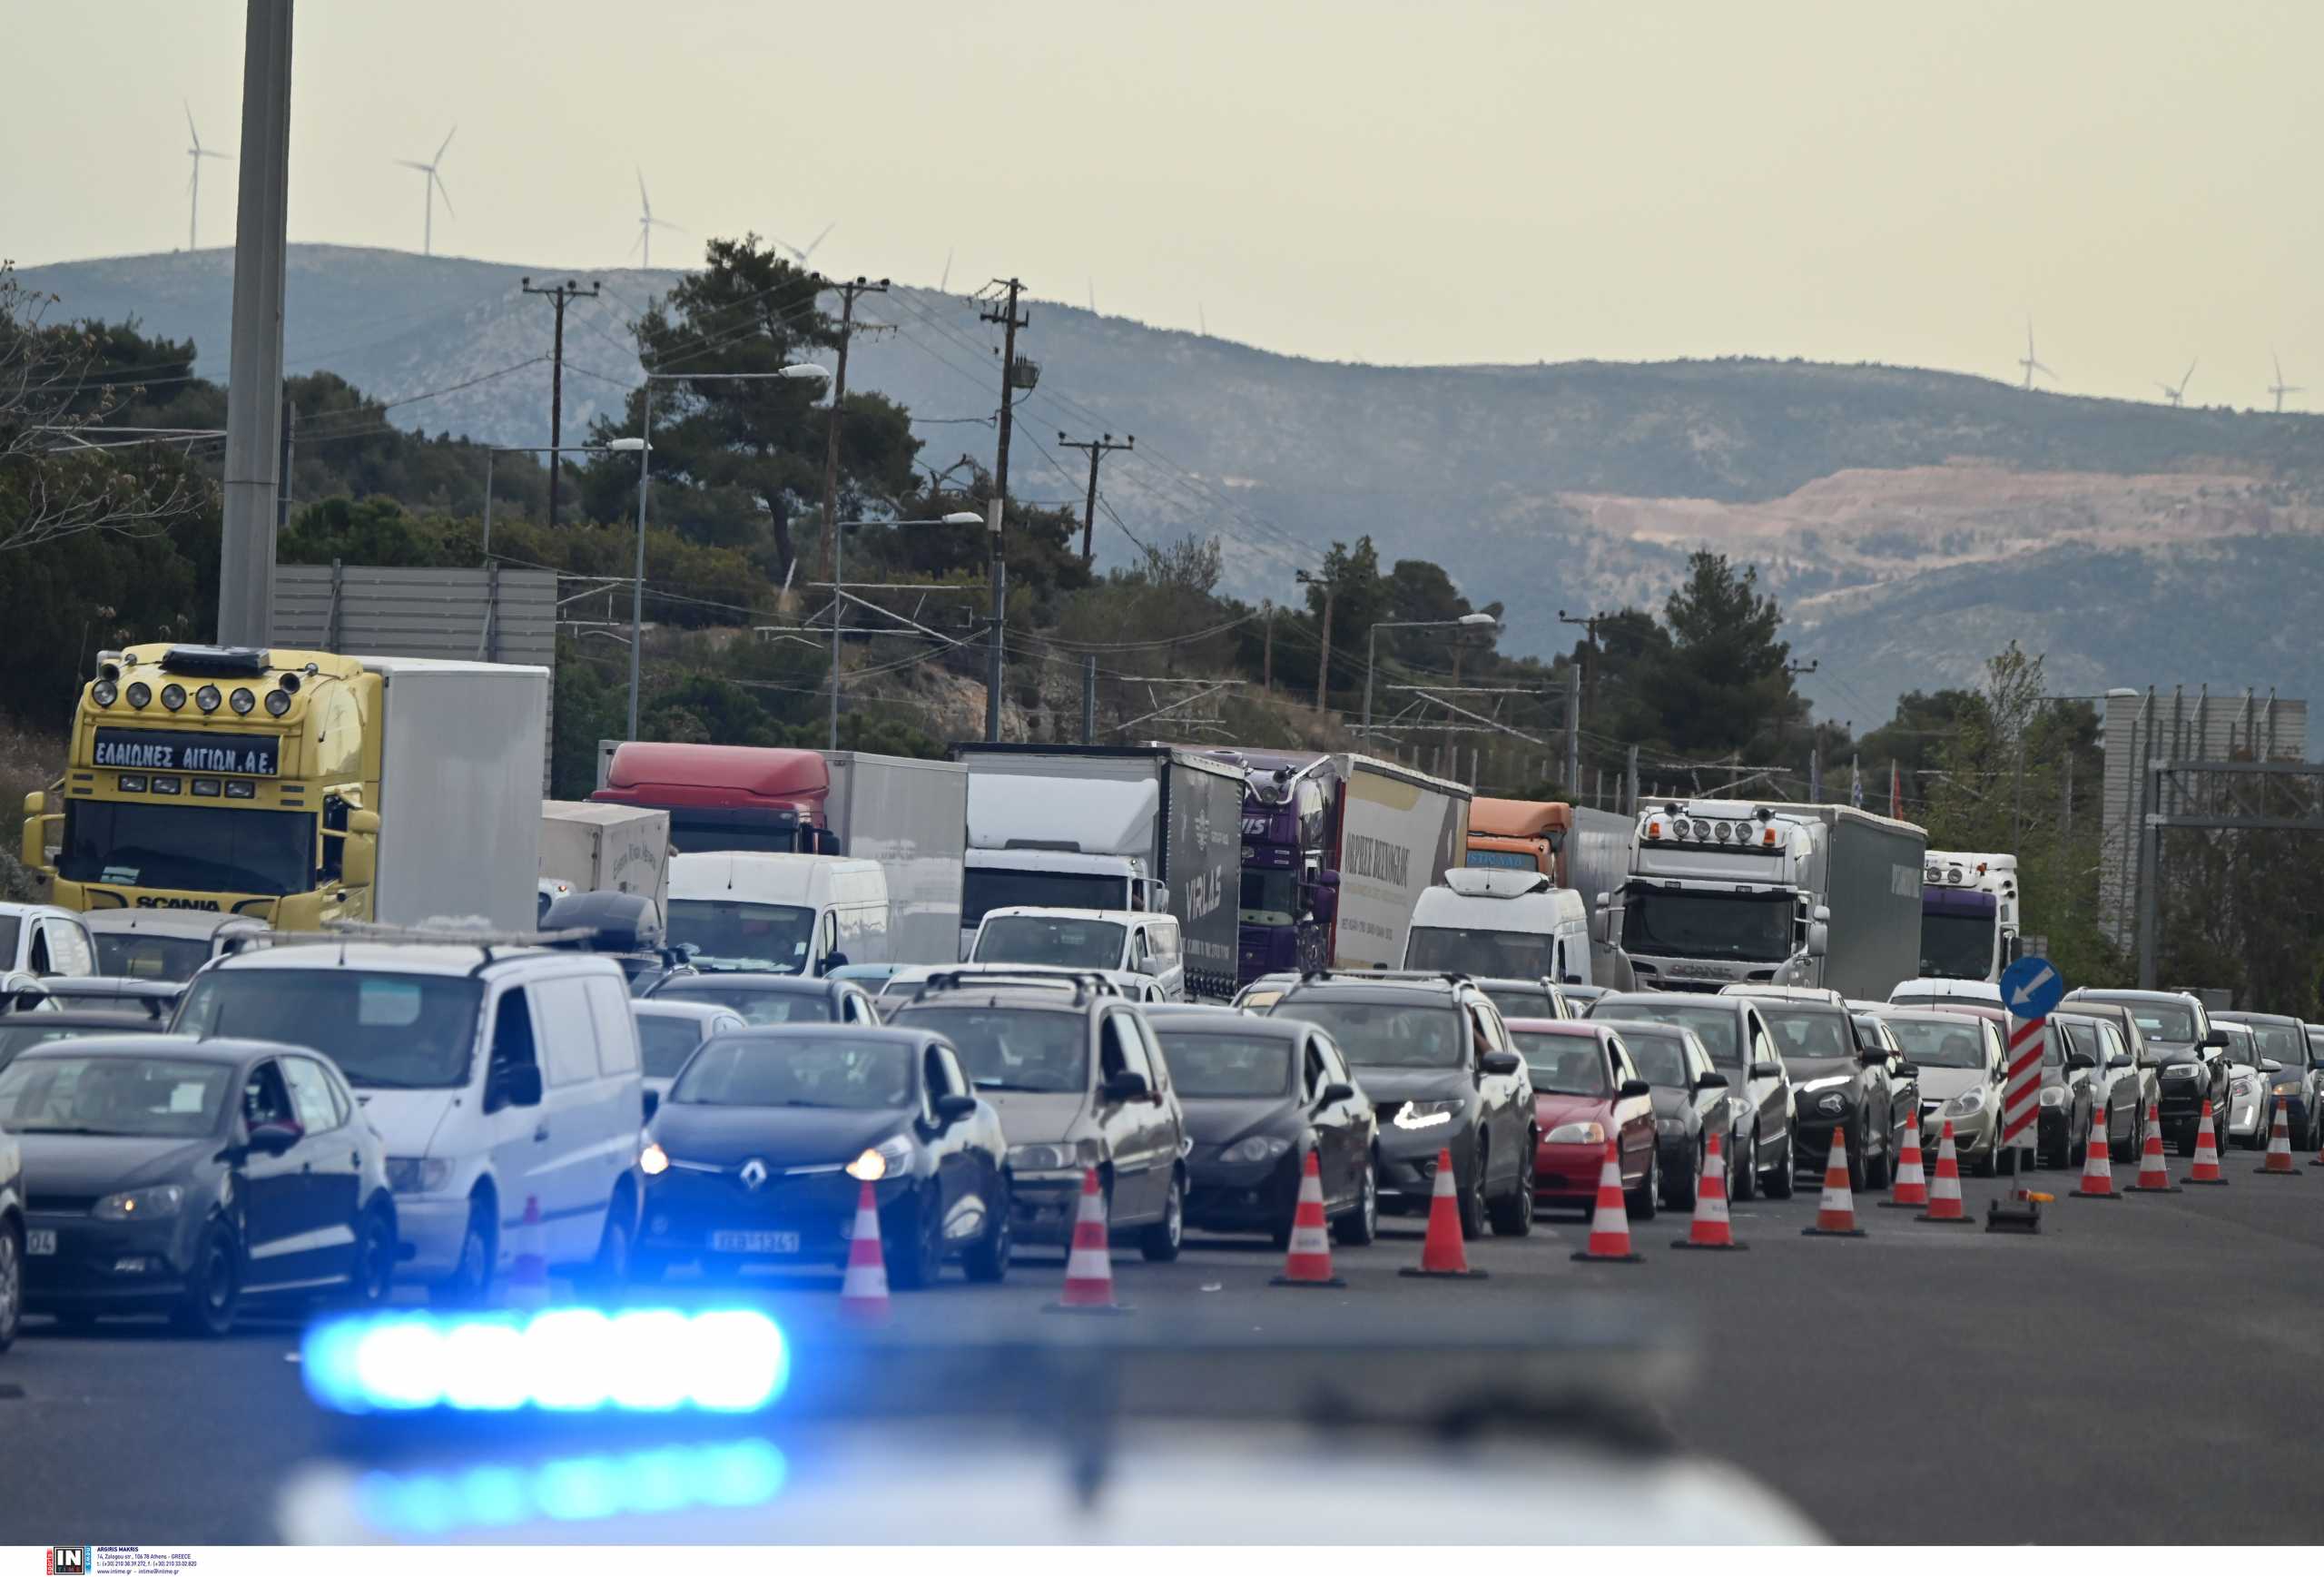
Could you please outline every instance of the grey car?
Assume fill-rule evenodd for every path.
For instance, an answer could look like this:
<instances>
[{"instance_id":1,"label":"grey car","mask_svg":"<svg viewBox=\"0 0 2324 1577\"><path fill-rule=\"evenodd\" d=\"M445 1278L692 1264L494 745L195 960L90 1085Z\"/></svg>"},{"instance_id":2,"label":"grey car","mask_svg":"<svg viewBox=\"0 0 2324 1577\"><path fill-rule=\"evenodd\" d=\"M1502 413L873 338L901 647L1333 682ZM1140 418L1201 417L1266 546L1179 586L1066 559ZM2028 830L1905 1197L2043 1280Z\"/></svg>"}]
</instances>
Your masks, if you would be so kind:
<instances>
[{"instance_id":1,"label":"grey car","mask_svg":"<svg viewBox=\"0 0 2324 1577\"><path fill-rule=\"evenodd\" d=\"M1797 1153L1794 1086L1755 998L1687 992L1610 993L1593 1002L1587 1016L1592 1020L1668 1024L1692 1030L1709 1053L1714 1068L1727 1078L1728 1134L1725 1148L1734 1198L1748 1201L1763 1188L1770 1198L1789 1198L1795 1190L1793 1169Z\"/></svg>"},{"instance_id":2,"label":"grey car","mask_svg":"<svg viewBox=\"0 0 2324 1577\"><path fill-rule=\"evenodd\" d=\"M2105 1058L2089 1074L2107 1112L2111 1158L2117 1165L2135 1162L2142 1145L2144 1115L2150 1104L2160 1100L2158 1070L2135 1013L2122 1004L2078 997L2065 1012L2106 1025L2113 1033L2100 1037Z\"/></svg>"},{"instance_id":3,"label":"grey car","mask_svg":"<svg viewBox=\"0 0 2324 1577\"><path fill-rule=\"evenodd\" d=\"M1622 1024L1620 1033L1637 1071L1651 1087L1665 1206L1674 1209L1693 1208L1707 1158L1709 1134L1719 1133L1723 1157L1731 1139L1732 1125L1728 1119L1729 1080L1713 1064L1708 1050L1693 1031L1677 1026L1635 1021ZM1731 1193L1733 1173L1730 1168L1727 1186Z\"/></svg>"},{"instance_id":4,"label":"grey car","mask_svg":"<svg viewBox=\"0 0 2324 1577\"><path fill-rule=\"evenodd\" d=\"M2242 1011L2212 1014L2215 1022L2240 1023L2250 1028L2265 1079L2264 1099L2270 1126L2274 1101L2284 1102L2293 1148L2308 1152L2324 1147L2324 1064L2311 1050L2311 1040L2319 1032L2291 1016ZM2273 1070L2264 1067L2270 1060L2280 1065Z\"/></svg>"},{"instance_id":5,"label":"grey car","mask_svg":"<svg viewBox=\"0 0 2324 1577\"><path fill-rule=\"evenodd\" d=\"M2189 992L2081 989L2069 992L2063 1001L2070 1011L2085 1002L2113 1002L2128 1008L2144 1033L2150 1052L2157 1064L2160 1117L2164 1132L2174 1138L2181 1155L2192 1156L2196 1147L2196 1131L2204 1100L2212 1104L2215 1145L2223 1152L2227 1147L2232 1082L2225 1053L2229 1038L2225 1030L2211 1026L2202 1000Z\"/></svg>"}]
</instances>

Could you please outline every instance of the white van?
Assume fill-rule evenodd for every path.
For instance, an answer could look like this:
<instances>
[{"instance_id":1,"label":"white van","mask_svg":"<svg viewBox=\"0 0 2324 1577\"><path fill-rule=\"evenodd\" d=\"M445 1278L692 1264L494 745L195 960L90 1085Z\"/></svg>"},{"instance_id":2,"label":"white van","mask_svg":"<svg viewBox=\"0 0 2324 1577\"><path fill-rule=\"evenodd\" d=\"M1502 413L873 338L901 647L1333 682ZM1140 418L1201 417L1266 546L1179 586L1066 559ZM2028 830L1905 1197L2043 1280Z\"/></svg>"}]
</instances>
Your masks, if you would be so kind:
<instances>
[{"instance_id":1,"label":"white van","mask_svg":"<svg viewBox=\"0 0 2324 1577\"><path fill-rule=\"evenodd\" d=\"M1179 1001L1185 1000L1185 969L1178 921L1173 915L1136 911L1091 910L1010 905L988 911L980 922L967 961L981 965L1020 964L1095 971L1105 973L1124 995L1136 1001Z\"/></svg>"},{"instance_id":2,"label":"white van","mask_svg":"<svg viewBox=\"0 0 2324 1577\"><path fill-rule=\"evenodd\" d=\"M670 862L666 939L672 947L690 947L699 968L821 975L843 964L891 962L890 900L884 872L875 861L824 855L743 852L705 852L675 855Z\"/></svg>"},{"instance_id":3,"label":"white van","mask_svg":"<svg viewBox=\"0 0 2324 1577\"><path fill-rule=\"evenodd\" d=\"M1427 888L1419 895L1407 933L1402 968L1410 971L1455 971L1481 978L1547 979L1561 985L1593 985L1587 906L1579 892L1555 887L1548 875L1537 872L1490 867L1457 867L1444 872L1444 884Z\"/></svg>"},{"instance_id":4,"label":"white van","mask_svg":"<svg viewBox=\"0 0 2324 1577\"><path fill-rule=\"evenodd\" d=\"M624 974L614 961L586 954L481 945L314 941L259 946L212 963L187 986L174 1030L204 1037L253 1037L310 1048L334 1060L385 1144L401 1244L398 1277L423 1282L446 1301L475 1302L527 1246L527 1205L537 1207L540 1251L553 1267L585 1267L611 1281L624 1277L638 1223L645 1099L639 1046Z\"/></svg>"}]
</instances>

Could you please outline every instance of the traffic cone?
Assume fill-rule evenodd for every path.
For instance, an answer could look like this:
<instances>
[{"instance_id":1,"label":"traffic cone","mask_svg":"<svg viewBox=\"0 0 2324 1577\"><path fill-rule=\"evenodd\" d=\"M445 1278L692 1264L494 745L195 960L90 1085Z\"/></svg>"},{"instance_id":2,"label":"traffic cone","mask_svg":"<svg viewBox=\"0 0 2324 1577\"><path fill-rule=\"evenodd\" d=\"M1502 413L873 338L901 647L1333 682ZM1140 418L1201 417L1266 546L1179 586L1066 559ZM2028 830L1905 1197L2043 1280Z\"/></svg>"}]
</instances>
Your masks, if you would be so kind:
<instances>
[{"instance_id":1,"label":"traffic cone","mask_svg":"<svg viewBox=\"0 0 2324 1577\"><path fill-rule=\"evenodd\" d=\"M1484 1279L1487 1272L1468 1267L1460 1220L1454 1170L1451 1151L1442 1148L1435 1168L1433 1188L1421 1264L1418 1267L1402 1267L1397 1274L1408 1277Z\"/></svg>"},{"instance_id":2,"label":"traffic cone","mask_svg":"<svg viewBox=\"0 0 2324 1577\"><path fill-rule=\"evenodd\" d=\"M1733 1238L1727 1192L1727 1171L1719 1134L1715 1130L1709 1135L1703 1169L1697 1181L1695 1209L1688 1237L1672 1242L1672 1248L1734 1250L1748 1248Z\"/></svg>"},{"instance_id":3,"label":"traffic cone","mask_svg":"<svg viewBox=\"0 0 2324 1577\"><path fill-rule=\"evenodd\" d=\"M1937 1161L1927 1209L1915 1218L1921 1221L1945 1224L1974 1225L1965 1212L1961 1190L1957 1152L1952 1124L1948 1119L1941 1126Z\"/></svg>"},{"instance_id":4,"label":"traffic cone","mask_svg":"<svg viewBox=\"0 0 2324 1577\"><path fill-rule=\"evenodd\" d=\"M1888 1198L1878 1202L1881 1208L1925 1208L1929 1199L1921 1145L1921 1129L1918 1116L1915 1112L1908 1122L1904 1147Z\"/></svg>"},{"instance_id":5,"label":"traffic cone","mask_svg":"<svg viewBox=\"0 0 2324 1577\"><path fill-rule=\"evenodd\" d=\"M840 1298L842 1315L861 1324L885 1325L891 1313L873 1184L866 1180L862 1183Z\"/></svg>"},{"instance_id":6,"label":"traffic cone","mask_svg":"<svg viewBox=\"0 0 2324 1577\"><path fill-rule=\"evenodd\" d=\"M1856 1226L1849 1179L1845 1130L1835 1127L1832 1137L1824 1187L1815 1224L1803 1229L1802 1236L1866 1237L1866 1232Z\"/></svg>"},{"instance_id":7,"label":"traffic cone","mask_svg":"<svg viewBox=\"0 0 2324 1577\"><path fill-rule=\"evenodd\" d=\"M2263 1164L2255 1173L2260 1175L2299 1175L2299 1169L2293 1159L2290 1143L2288 1118L2285 1104L2280 1096L2275 1101L2270 1138Z\"/></svg>"},{"instance_id":8,"label":"traffic cone","mask_svg":"<svg viewBox=\"0 0 2324 1577\"><path fill-rule=\"evenodd\" d=\"M516 1244L516 1251L506 1291L507 1302L515 1308L538 1309L549 1303L549 1293L545 1250L545 1231L537 1196L527 1195Z\"/></svg>"},{"instance_id":9,"label":"traffic cone","mask_svg":"<svg viewBox=\"0 0 2324 1577\"><path fill-rule=\"evenodd\" d=\"M2192 1185L2227 1186L2227 1180L2221 1174L2212 1120L2213 1109L2211 1102L2208 1099L2203 1102L2199 1126L2197 1144L2191 1169L2184 1182ZM2287 1148L2285 1160L2290 1159Z\"/></svg>"},{"instance_id":10,"label":"traffic cone","mask_svg":"<svg viewBox=\"0 0 2324 1577\"><path fill-rule=\"evenodd\" d=\"M2085 1168L2079 1186L2073 1197L2113 1199L2122 1198L2113 1188L2111 1167L2111 1141L2104 1113L2101 1111L2093 1115L2092 1133L2086 1148Z\"/></svg>"},{"instance_id":11,"label":"traffic cone","mask_svg":"<svg viewBox=\"0 0 2324 1577\"><path fill-rule=\"evenodd\" d=\"M2181 1190L2171 1182L2165 1159L2157 1103L2149 1101L2140 1170L2132 1192L2177 1192Z\"/></svg>"},{"instance_id":12,"label":"traffic cone","mask_svg":"<svg viewBox=\"0 0 2324 1577\"><path fill-rule=\"evenodd\" d=\"M1632 1251L1625 1198L1620 1178L1618 1140L1608 1139L1599 1181L1594 1216L1585 1248L1571 1256L1576 1261L1640 1262L1643 1257Z\"/></svg>"},{"instance_id":13,"label":"traffic cone","mask_svg":"<svg viewBox=\"0 0 2324 1577\"><path fill-rule=\"evenodd\" d=\"M1347 1284L1334 1274L1321 1184L1318 1154L1312 1144L1305 1152L1284 1274L1272 1279L1271 1286L1343 1287Z\"/></svg>"},{"instance_id":14,"label":"traffic cone","mask_svg":"<svg viewBox=\"0 0 2324 1577\"><path fill-rule=\"evenodd\" d=\"M1116 1302L1111 1271L1110 1247L1106 1202L1094 1168L1085 1168L1082 1188L1072 1234L1062 1295L1059 1303L1046 1306L1050 1312L1118 1313L1125 1310Z\"/></svg>"}]
</instances>

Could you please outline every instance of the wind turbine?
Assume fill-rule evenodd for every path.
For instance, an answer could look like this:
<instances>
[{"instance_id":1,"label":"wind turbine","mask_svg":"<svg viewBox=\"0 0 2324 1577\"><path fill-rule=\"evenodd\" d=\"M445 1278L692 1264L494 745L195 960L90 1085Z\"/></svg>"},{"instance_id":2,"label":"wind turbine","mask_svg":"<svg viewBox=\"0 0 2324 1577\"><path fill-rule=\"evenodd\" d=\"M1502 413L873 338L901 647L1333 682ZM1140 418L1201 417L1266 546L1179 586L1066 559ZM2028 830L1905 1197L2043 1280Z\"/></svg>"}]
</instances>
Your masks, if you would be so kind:
<instances>
[{"instance_id":1,"label":"wind turbine","mask_svg":"<svg viewBox=\"0 0 2324 1577\"><path fill-rule=\"evenodd\" d=\"M2270 391L2274 397L2274 409L2277 414L2282 413L2284 395L2305 391L2299 386L2290 386L2285 384L2282 378L2280 356L2271 351L2271 356L2275 368L2275 382L2270 386Z\"/></svg>"},{"instance_id":2,"label":"wind turbine","mask_svg":"<svg viewBox=\"0 0 2324 1577\"><path fill-rule=\"evenodd\" d=\"M2181 407L2186 385L2190 381L2197 362L2191 360L2190 367L2177 385L2158 382L2157 386L2163 393L2168 403L2174 408Z\"/></svg>"},{"instance_id":3,"label":"wind turbine","mask_svg":"<svg viewBox=\"0 0 2324 1577\"><path fill-rule=\"evenodd\" d=\"M835 225L836 221L827 224L803 250L776 237L777 244L791 251L800 266L805 268L813 251L818 249Z\"/></svg>"},{"instance_id":4,"label":"wind turbine","mask_svg":"<svg viewBox=\"0 0 2324 1577\"><path fill-rule=\"evenodd\" d=\"M1088 308L1093 316L1098 314L1094 294L1094 276L1089 276L1087 282Z\"/></svg>"},{"instance_id":5,"label":"wind turbine","mask_svg":"<svg viewBox=\"0 0 2324 1577\"><path fill-rule=\"evenodd\" d=\"M2027 322L2027 341L2026 353L2018 363L2024 370L2023 389L2029 391L2033 389L2034 376L2038 372L2054 379L2058 376L2036 357L2033 329L2029 316Z\"/></svg>"},{"instance_id":6,"label":"wind turbine","mask_svg":"<svg viewBox=\"0 0 2324 1577\"><path fill-rule=\"evenodd\" d=\"M653 214L642 172L640 168L637 172L642 209L639 237L631 250L633 253L642 253L641 266L650 269L650 241L652 230L657 226L683 233L683 230L669 222L657 219Z\"/></svg>"},{"instance_id":7,"label":"wind turbine","mask_svg":"<svg viewBox=\"0 0 2324 1577\"><path fill-rule=\"evenodd\" d=\"M397 159L394 163L423 172L426 206L424 225L423 255L432 255L432 208L434 198L440 192L444 197L448 215L455 212L438 172L438 167L457 130L456 124L447 136L431 161L424 163Z\"/></svg>"},{"instance_id":8,"label":"wind turbine","mask_svg":"<svg viewBox=\"0 0 2324 1577\"><path fill-rule=\"evenodd\" d=\"M948 291L950 271L954 260L955 249L948 248L947 257L940 281L940 293L944 293Z\"/></svg>"},{"instance_id":9,"label":"wind turbine","mask_svg":"<svg viewBox=\"0 0 2324 1577\"><path fill-rule=\"evenodd\" d=\"M207 158L225 160L231 156L202 148L191 114L189 103L184 107L192 145L187 150L192 164L192 172L188 188L190 199L189 238L188 251L195 251L198 214L199 175L202 159Z\"/></svg>"}]
</instances>

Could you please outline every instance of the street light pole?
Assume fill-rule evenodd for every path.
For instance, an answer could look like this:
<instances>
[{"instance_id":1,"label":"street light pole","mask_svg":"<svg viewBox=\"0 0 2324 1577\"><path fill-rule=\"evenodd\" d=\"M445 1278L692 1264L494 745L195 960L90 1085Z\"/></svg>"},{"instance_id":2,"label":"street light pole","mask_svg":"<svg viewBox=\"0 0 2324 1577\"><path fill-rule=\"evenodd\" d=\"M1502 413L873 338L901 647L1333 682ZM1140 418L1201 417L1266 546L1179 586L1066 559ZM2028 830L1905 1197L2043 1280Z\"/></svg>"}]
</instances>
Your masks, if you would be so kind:
<instances>
[{"instance_id":1,"label":"street light pole","mask_svg":"<svg viewBox=\"0 0 2324 1577\"><path fill-rule=\"evenodd\" d=\"M1387 621L1373 624L1369 635L1364 697L1362 731L1369 745L1373 709L1374 675L1376 665L1376 636L1380 629L1499 626L1500 621L1491 614L1472 612L1451 620Z\"/></svg>"}]
</instances>

